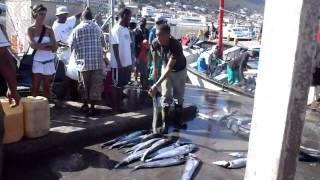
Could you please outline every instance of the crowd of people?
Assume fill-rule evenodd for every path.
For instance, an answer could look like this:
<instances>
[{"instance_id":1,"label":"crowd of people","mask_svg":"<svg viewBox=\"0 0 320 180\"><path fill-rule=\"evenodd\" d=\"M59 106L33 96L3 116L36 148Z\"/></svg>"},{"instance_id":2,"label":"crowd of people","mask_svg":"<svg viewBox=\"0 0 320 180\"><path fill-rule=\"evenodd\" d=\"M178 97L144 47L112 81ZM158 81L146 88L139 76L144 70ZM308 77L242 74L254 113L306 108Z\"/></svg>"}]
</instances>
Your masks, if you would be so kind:
<instances>
[{"instance_id":1,"label":"crowd of people","mask_svg":"<svg viewBox=\"0 0 320 180\"><path fill-rule=\"evenodd\" d=\"M53 85L59 74L56 63L63 65L63 71L68 71L69 64L75 64L77 78L72 78L64 73L62 92L75 91L79 94L82 104L81 111L88 116L93 116L97 114L95 107L105 97L112 107L113 113L120 113L126 111L122 106L122 100L127 96L123 91L125 86L131 83L138 83L142 89L148 91L150 96L155 96L158 92L162 91L163 131L166 132L166 123L170 105L174 102L175 113L180 117L183 103L184 89L186 78L186 60L183 54L181 43L172 36L170 27L163 16L156 16L155 25L149 30L147 26L147 19L143 17L139 19L133 17L130 9L126 8L120 9L117 14L116 23L112 28L107 41L101 28L101 15L94 16L90 8L86 8L80 13L72 16L66 6L59 6L56 11L56 20L52 26L45 24L46 20L47 9L42 3L31 7L34 22L27 30L27 41L32 53L32 66L30 74L32 78L31 93L33 97L41 95L50 99L53 91L59 100L59 94ZM8 96L19 102L15 84L9 84ZM3 27L1 39L8 39L5 35ZM177 125L183 126L183 121L177 121ZM77 83L76 88L71 86L70 83ZM17 81L10 76L9 81ZM106 93L106 87L112 87ZM66 98L62 95L61 102ZM5 43L7 48L11 44ZM21 62L25 61L23 56Z\"/></svg>"},{"instance_id":2,"label":"crowd of people","mask_svg":"<svg viewBox=\"0 0 320 180\"><path fill-rule=\"evenodd\" d=\"M104 88L108 82L103 72L109 65L112 69L106 74L112 79L111 102L114 113L122 112L121 104L124 94L123 89L131 80L132 73L137 81L139 75L142 88L146 90L150 96L154 97L161 92L162 112L162 125L160 132L167 133L168 116L170 105L174 103L174 109L176 113L176 125L182 128L186 126L181 119L186 76L186 59L183 54L181 43L171 36L171 30L165 18L160 16L156 18L154 27L149 31L146 26L147 22L146 18L137 19L133 18L130 9L124 8L119 10L116 23L111 30L108 47L102 30L97 19L102 16L94 16L89 8L74 16L69 16L70 12L66 7L58 7L56 13L57 18L52 27L45 24L46 20L47 8L41 4L31 6L34 22L27 30L27 41L32 53L32 66L30 74L32 78L31 95L36 96L42 95L50 99L54 88L53 84L58 73L56 62L68 64L72 59L76 65L78 77L78 89L83 105L80 110L90 116L96 115L95 105L101 100ZM13 108L19 104L20 98L17 88L17 76L15 60L10 52L10 44L4 26L0 25L0 72L8 85L7 96ZM3 112L0 110L0 140L3 140ZM1 146L0 147L0 172L2 167ZM71 86L65 85L63 91L67 91ZM110 60L106 57L110 51ZM41 86L43 93L40 92ZM21 63L25 60L22 58Z\"/></svg>"}]
</instances>

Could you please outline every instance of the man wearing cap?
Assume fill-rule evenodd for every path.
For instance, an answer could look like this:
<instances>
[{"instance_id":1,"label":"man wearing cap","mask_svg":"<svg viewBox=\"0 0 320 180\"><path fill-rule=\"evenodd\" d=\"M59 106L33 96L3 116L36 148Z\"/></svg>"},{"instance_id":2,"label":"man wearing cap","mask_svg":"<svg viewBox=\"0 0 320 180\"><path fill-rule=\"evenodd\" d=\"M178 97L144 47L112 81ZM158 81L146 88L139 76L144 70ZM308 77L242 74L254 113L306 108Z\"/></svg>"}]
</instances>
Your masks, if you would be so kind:
<instances>
[{"instance_id":1,"label":"man wearing cap","mask_svg":"<svg viewBox=\"0 0 320 180\"><path fill-rule=\"evenodd\" d=\"M154 64L153 62L153 58L150 52L149 61L149 68L150 72L152 75L153 76L149 77L149 80L153 81L152 84L155 80L156 81L155 77L160 77L161 71L162 61L160 60L159 59L158 64ZM156 33L157 27L161 25L161 24L165 24L167 23L167 19L163 16L161 15L159 15L155 17L155 26L150 30L149 37L149 44L152 44L153 41L156 37Z\"/></svg>"},{"instance_id":2,"label":"man wearing cap","mask_svg":"<svg viewBox=\"0 0 320 180\"><path fill-rule=\"evenodd\" d=\"M10 45L4 30L4 28L0 23L0 73L4 78L9 87L7 92L7 96L9 99L10 104L14 106L18 105L20 100L20 97L17 91L17 88L15 67L12 60L13 59L8 49ZM2 163L3 159L2 152L2 144L4 133L4 125L3 118L4 114L0 103L0 180L2 176Z\"/></svg>"},{"instance_id":3,"label":"man wearing cap","mask_svg":"<svg viewBox=\"0 0 320 180\"><path fill-rule=\"evenodd\" d=\"M55 35L55 37L59 47L62 51L61 55L61 59L68 62L70 58L71 54L71 50L67 47L68 41L73 29L75 26L77 22L77 18L81 17L81 13L80 13L75 16L68 17L70 12L66 6L61 6L57 8L56 13L57 19L54 23L52 27Z\"/></svg>"}]
</instances>

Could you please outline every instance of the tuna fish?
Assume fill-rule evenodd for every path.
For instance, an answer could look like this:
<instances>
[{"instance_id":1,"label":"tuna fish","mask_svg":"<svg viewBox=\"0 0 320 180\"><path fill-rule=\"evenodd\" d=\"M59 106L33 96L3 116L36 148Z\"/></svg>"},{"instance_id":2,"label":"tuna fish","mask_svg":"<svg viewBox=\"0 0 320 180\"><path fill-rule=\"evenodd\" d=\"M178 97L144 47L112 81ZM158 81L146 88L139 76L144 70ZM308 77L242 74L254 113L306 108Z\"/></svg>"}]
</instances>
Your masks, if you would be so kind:
<instances>
[{"instance_id":1,"label":"tuna fish","mask_svg":"<svg viewBox=\"0 0 320 180\"><path fill-rule=\"evenodd\" d=\"M125 145L134 143L135 144L139 143L147 136L149 135L142 135L140 136L139 136L135 138L123 141L118 141L118 142L113 144L113 145L108 148L110 149L114 149L112 148L119 147Z\"/></svg>"},{"instance_id":2,"label":"tuna fish","mask_svg":"<svg viewBox=\"0 0 320 180\"><path fill-rule=\"evenodd\" d=\"M200 160L198 159L197 158L194 154L189 154L186 164L183 174L181 178L181 180L190 180L194 178L192 178L194 174L194 173L199 166L200 164Z\"/></svg>"},{"instance_id":3,"label":"tuna fish","mask_svg":"<svg viewBox=\"0 0 320 180\"><path fill-rule=\"evenodd\" d=\"M164 147L147 156L148 157L154 157L165 152L170 151L180 146L181 145L179 145L175 143L176 144L169 145L171 146Z\"/></svg>"},{"instance_id":4,"label":"tuna fish","mask_svg":"<svg viewBox=\"0 0 320 180\"><path fill-rule=\"evenodd\" d=\"M224 107L224 112L217 114L213 115L212 118L220 123L225 120L226 120L230 117L236 114L237 112L238 111L227 112L229 111L225 108Z\"/></svg>"},{"instance_id":5,"label":"tuna fish","mask_svg":"<svg viewBox=\"0 0 320 180\"><path fill-rule=\"evenodd\" d=\"M147 162L153 161L161 159L170 158L183 155L186 155L192 152L197 149L197 146L193 144L191 144L187 145L181 146L169 151L164 152L155 156L155 157L148 159Z\"/></svg>"},{"instance_id":6,"label":"tuna fish","mask_svg":"<svg viewBox=\"0 0 320 180\"><path fill-rule=\"evenodd\" d=\"M135 153L133 153L128 156L117 164L114 168L115 169L116 169L121 166L127 164L128 164L134 161L139 160L139 158L141 158L143 154L146 150L143 150L139 151Z\"/></svg>"},{"instance_id":7,"label":"tuna fish","mask_svg":"<svg viewBox=\"0 0 320 180\"><path fill-rule=\"evenodd\" d=\"M213 164L224 167L224 168L231 169L238 169L243 168L245 167L247 162L247 158L241 158L237 159L229 161L219 161L213 162Z\"/></svg>"},{"instance_id":8,"label":"tuna fish","mask_svg":"<svg viewBox=\"0 0 320 180\"><path fill-rule=\"evenodd\" d=\"M152 145L151 147L146 150L141 158L141 161L145 161L148 155L153 152L160 148L166 144L168 144L170 141L166 139L161 139L159 140Z\"/></svg>"},{"instance_id":9,"label":"tuna fish","mask_svg":"<svg viewBox=\"0 0 320 180\"><path fill-rule=\"evenodd\" d=\"M133 171L144 168L155 168L166 167L178 165L183 164L185 162L185 158L177 157L176 158L172 158L160 160L156 161L148 162L142 164L134 167L135 168L131 171Z\"/></svg>"},{"instance_id":10,"label":"tuna fish","mask_svg":"<svg viewBox=\"0 0 320 180\"><path fill-rule=\"evenodd\" d=\"M155 97L152 98L153 102L153 120L152 127L153 133L158 133L157 126L159 122L159 120L158 115L160 111L159 108L159 98L155 96Z\"/></svg>"},{"instance_id":11,"label":"tuna fish","mask_svg":"<svg viewBox=\"0 0 320 180\"><path fill-rule=\"evenodd\" d=\"M134 153L135 153L140 150L147 148L153 145L156 141L160 140L160 138L156 138L149 140L140 144L140 146L136 148L133 152Z\"/></svg>"},{"instance_id":12,"label":"tuna fish","mask_svg":"<svg viewBox=\"0 0 320 180\"><path fill-rule=\"evenodd\" d=\"M143 130L141 131L136 131L125 136L121 136L108 141L102 144L101 143L101 148L105 148L105 147L113 144L119 141L124 141L132 139L142 135L148 132L147 130Z\"/></svg>"}]
</instances>

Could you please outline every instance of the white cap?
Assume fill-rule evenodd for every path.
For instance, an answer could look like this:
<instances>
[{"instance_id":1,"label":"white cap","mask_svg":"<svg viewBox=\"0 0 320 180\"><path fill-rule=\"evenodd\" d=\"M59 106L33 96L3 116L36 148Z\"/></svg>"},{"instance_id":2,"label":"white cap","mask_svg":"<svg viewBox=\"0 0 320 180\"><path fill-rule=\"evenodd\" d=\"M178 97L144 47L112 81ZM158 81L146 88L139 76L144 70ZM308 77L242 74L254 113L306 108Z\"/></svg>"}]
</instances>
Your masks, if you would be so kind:
<instances>
[{"instance_id":1,"label":"white cap","mask_svg":"<svg viewBox=\"0 0 320 180\"><path fill-rule=\"evenodd\" d=\"M131 17L130 22L130 23L134 23L137 24L138 22L138 21L135 17Z\"/></svg>"},{"instance_id":2,"label":"white cap","mask_svg":"<svg viewBox=\"0 0 320 180\"><path fill-rule=\"evenodd\" d=\"M160 21L164 21L167 22L167 20L164 16L160 15L158 15L155 17L155 21L156 23Z\"/></svg>"},{"instance_id":3,"label":"white cap","mask_svg":"<svg viewBox=\"0 0 320 180\"><path fill-rule=\"evenodd\" d=\"M56 15L69 14L70 13L67 7L65 6L61 6L57 8L56 11Z\"/></svg>"}]
</instances>

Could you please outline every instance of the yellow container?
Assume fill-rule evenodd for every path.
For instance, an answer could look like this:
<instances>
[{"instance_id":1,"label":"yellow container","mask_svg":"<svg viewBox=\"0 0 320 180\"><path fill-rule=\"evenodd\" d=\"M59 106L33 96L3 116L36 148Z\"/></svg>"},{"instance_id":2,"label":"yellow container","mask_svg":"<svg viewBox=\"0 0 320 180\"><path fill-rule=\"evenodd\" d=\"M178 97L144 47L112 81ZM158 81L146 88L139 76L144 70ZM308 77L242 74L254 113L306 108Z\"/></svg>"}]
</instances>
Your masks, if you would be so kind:
<instances>
[{"instance_id":1,"label":"yellow container","mask_svg":"<svg viewBox=\"0 0 320 180\"><path fill-rule=\"evenodd\" d=\"M0 108L1 108L3 112L4 128L4 135L3 144L8 144L20 141L22 138L24 133L23 114L23 107L21 104L17 107L11 108L8 100L4 98L0 98L1 105Z\"/></svg>"},{"instance_id":2,"label":"yellow container","mask_svg":"<svg viewBox=\"0 0 320 180\"><path fill-rule=\"evenodd\" d=\"M50 114L49 103L47 99L43 97L37 96L39 97L31 97L31 96L22 100L23 107L24 111L24 133L25 137L30 138L35 138L44 136L48 134L49 133L50 125Z\"/></svg>"}]
</instances>

